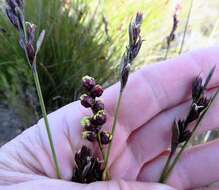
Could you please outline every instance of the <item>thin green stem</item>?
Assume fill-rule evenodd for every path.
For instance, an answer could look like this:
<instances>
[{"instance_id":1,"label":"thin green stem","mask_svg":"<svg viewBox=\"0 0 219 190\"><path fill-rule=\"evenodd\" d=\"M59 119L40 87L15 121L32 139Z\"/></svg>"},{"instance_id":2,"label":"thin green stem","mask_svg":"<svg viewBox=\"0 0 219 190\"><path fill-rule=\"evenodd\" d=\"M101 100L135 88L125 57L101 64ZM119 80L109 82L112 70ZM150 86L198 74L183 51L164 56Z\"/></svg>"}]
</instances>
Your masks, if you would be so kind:
<instances>
[{"instance_id":1,"label":"thin green stem","mask_svg":"<svg viewBox=\"0 0 219 190\"><path fill-rule=\"evenodd\" d=\"M182 53L185 42L186 35L188 28L189 23L191 15L193 5L193 1L195 0L191 0L191 2L189 10L187 17L186 24L184 29L182 41L180 46L179 55Z\"/></svg>"},{"instance_id":2,"label":"thin green stem","mask_svg":"<svg viewBox=\"0 0 219 190\"><path fill-rule=\"evenodd\" d=\"M180 157L187 145L189 141L186 141L181 148L179 152L173 161L171 166L169 167L168 171L165 172L165 176L163 176L162 181L161 179L160 183L165 183L168 178L170 175L172 171Z\"/></svg>"},{"instance_id":3,"label":"thin green stem","mask_svg":"<svg viewBox=\"0 0 219 190\"><path fill-rule=\"evenodd\" d=\"M36 53L33 62L30 61L27 50L28 49L24 48L24 51L26 59L28 63L28 64L32 70L33 75L36 88L40 104L42 113L43 113L43 116L46 128L47 133L50 146L55 166L57 178L60 179L61 179L61 175L58 162L57 156L55 151L54 144L52 138L51 131L49 125L47 114L43 97L39 80L38 73L36 67ZM20 31L21 29L24 33L24 40L26 45L27 43L27 36L25 18L24 19L23 17L22 29L20 25L18 25ZM23 16L24 17L24 13Z\"/></svg>"},{"instance_id":4,"label":"thin green stem","mask_svg":"<svg viewBox=\"0 0 219 190\"><path fill-rule=\"evenodd\" d=\"M176 148L174 151L172 149L171 152L169 155L163 170L162 169L162 173L159 180L160 184L161 182L162 184L165 177L165 173L166 175L167 171L169 168L170 163L173 156L176 151L177 147ZM185 128L187 128L189 123L188 124L188 119L190 114L190 110L189 113L187 115L185 122ZM193 101L191 105L193 105L194 102Z\"/></svg>"},{"instance_id":5,"label":"thin green stem","mask_svg":"<svg viewBox=\"0 0 219 190\"><path fill-rule=\"evenodd\" d=\"M40 84L37 70L36 65L36 57L35 55L32 65L31 63L28 56L26 48L24 50L26 58L26 59L32 70L33 75L36 88L39 100L40 105L44 120L48 137L49 142L51 151L52 153L53 160L55 165L56 173L58 179L61 179L61 175L60 170L56 153L54 146L54 144L52 138L51 131L49 125L47 114L43 97Z\"/></svg>"},{"instance_id":6,"label":"thin green stem","mask_svg":"<svg viewBox=\"0 0 219 190\"><path fill-rule=\"evenodd\" d=\"M108 165L110 153L112 148L112 144L114 137L114 135L115 131L118 118L119 110L121 102L123 91L123 89L121 89L119 95L116 107L116 111L115 111L113 124L111 133L113 138L112 139L112 140L109 145L107 151L107 153L106 153L104 161L105 161L105 168L103 174L103 180L106 180L108 171Z\"/></svg>"},{"instance_id":7,"label":"thin green stem","mask_svg":"<svg viewBox=\"0 0 219 190\"><path fill-rule=\"evenodd\" d=\"M170 153L164 167L162 171L162 173L160 177L159 182L162 183L162 182L169 167L169 165L174 154L174 152L170 152Z\"/></svg>"},{"instance_id":8,"label":"thin green stem","mask_svg":"<svg viewBox=\"0 0 219 190\"><path fill-rule=\"evenodd\" d=\"M165 56L164 55L164 59L165 61L168 57L170 46L169 44L166 49Z\"/></svg>"},{"instance_id":9,"label":"thin green stem","mask_svg":"<svg viewBox=\"0 0 219 190\"><path fill-rule=\"evenodd\" d=\"M36 64L34 62L32 71L37 91L37 92L39 99L40 104L43 115L44 120L47 133L50 146L52 153L53 158L55 166L57 178L60 179L61 179L61 175L58 163L57 156L55 151L54 144L52 138L51 131L49 125L48 119L44 102L43 97L39 80L38 73L36 68Z\"/></svg>"},{"instance_id":10,"label":"thin green stem","mask_svg":"<svg viewBox=\"0 0 219 190\"><path fill-rule=\"evenodd\" d=\"M100 140L100 133L98 133L98 142L99 148L101 152L103 160L104 166L105 168L105 159L104 161L105 157L105 154L103 148L103 146ZM107 170L106 178L109 179L109 175L110 176L108 171Z\"/></svg>"},{"instance_id":11,"label":"thin green stem","mask_svg":"<svg viewBox=\"0 0 219 190\"><path fill-rule=\"evenodd\" d=\"M99 148L101 152L103 160L105 159L105 154L104 153L103 146L100 139L100 131L98 134L98 142Z\"/></svg>"},{"instance_id":12,"label":"thin green stem","mask_svg":"<svg viewBox=\"0 0 219 190\"><path fill-rule=\"evenodd\" d=\"M165 183L168 178L170 175L175 166L183 152L190 141L195 133L198 127L205 115L208 111L213 102L219 93L219 88L217 91L211 99L211 100L208 106L203 112L200 116L196 123L196 124L191 132L191 135L189 139L184 143L179 152L175 158L171 165L166 173L166 174L161 182L161 183Z\"/></svg>"}]
</instances>

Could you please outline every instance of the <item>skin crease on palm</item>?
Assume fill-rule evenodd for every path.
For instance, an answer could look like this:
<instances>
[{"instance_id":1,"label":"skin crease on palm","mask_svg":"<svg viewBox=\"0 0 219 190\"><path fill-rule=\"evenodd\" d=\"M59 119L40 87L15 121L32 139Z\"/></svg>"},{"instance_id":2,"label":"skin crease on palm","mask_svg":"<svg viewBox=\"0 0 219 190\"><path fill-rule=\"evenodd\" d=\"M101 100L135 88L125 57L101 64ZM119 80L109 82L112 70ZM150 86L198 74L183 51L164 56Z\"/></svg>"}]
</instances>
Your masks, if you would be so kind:
<instances>
[{"instance_id":1,"label":"skin crease on palm","mask_svg":"<svg viewBox=\"0 0 219 190\"><path fill-rule=\"evenodd\" d=\"M106 182L98 182L87 185L68 182L71 177L74 164L74 153L79 150L82 144L86 144L94 149L99 150L86 141L82 141L81 135L80 118L91 113L82 107L79 102L74 102L64 107L49 115L49 122L52 130L52 134L61 169L62 180L53 179L56 177L46 132L43 120L41 120L34 126L25 131L20 135L5 145L0 150L0 190L45 190L49 189L58 190L81 190L79 189L91 190L95 189L108 190L158 190L191 189L202 188L219 180L219 139L207 144L195 146L186 150L175 168L166 185L155 183L158 180L168 154L167 149L170 143L171 125L174 119L182 117L187 113L191 99L191 83L193 79L199 75L206 77L210 69L215 65L217 66L215 73L209 85L210 88L209 93L213 93L219 85L219 48L217 47L197 51L183 55L175 59L144 67L131 75L123 96L116 132L113 143L113 147L110 159L110 168L112 177L112 181ZM116 101L119 91L119 84L115 84L104 92L103 99L105 103L108 118L105 128L111 128ZM219 98L217 98L202 123L198 132L199 133L219 127ZM207 189L219 189L218 187L204 188Z\"/></svg>"}]
</instances>

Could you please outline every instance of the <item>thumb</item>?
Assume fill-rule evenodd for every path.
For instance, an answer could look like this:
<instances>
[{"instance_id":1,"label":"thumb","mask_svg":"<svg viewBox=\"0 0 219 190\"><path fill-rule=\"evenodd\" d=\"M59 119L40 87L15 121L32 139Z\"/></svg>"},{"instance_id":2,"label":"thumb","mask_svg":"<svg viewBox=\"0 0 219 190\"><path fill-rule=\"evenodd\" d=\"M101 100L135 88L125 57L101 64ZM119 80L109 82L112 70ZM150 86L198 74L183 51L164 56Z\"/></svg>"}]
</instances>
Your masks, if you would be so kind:
<instances>
[{"instance_id":1,"label":"thumb","mask_svg":"<svg viewBox=\"0 0 219 190\"><path fill-rule=\"evenodd\" d=\"M89 184L82 184L52 179L44 179L42 180L37 180L21 183L18 184L5 187L0 186L0 190L31 190L46 190L50 189L55 190L94 190L92 189L99 190L146 190L144 189L151 190L177 190L173 188L166 185L155 183L134 182L128 181L119 180L117 181L101 182L97 182Z\"/></svg>"}]
</instances>

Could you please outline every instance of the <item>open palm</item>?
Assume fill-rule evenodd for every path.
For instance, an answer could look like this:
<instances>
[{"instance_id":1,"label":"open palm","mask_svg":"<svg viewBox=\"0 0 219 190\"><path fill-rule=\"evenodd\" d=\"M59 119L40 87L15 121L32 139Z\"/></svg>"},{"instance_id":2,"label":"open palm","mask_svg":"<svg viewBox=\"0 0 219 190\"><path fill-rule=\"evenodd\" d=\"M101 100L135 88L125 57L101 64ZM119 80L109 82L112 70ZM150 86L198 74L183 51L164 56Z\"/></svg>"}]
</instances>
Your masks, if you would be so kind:
<instances>
[{"instance_id":1,"label":"open palm","mask_svg":"<svg viewBox=\"0 0 219 190\"><path fill-rule=\"evenodd\" d=\"M61 170L63 180L55 180L55 171L43 119L36 125L32 127L0 149L0 189L13 190L24 190L28 189L39 190L50 189L59 190L57 189L68 190L73 189L78 190L84 188L88 190L93 189L101 189L118 190L130 189L137 190L146 189L150 190L177 189L192 189L202 187L217 181L219 181L219 140L203 145L195 146L189 149L184 153L168 181L169 186L153 183L158 180L168 154L167 150L170 143L171 127L173 120L184 116L188 110L191 99L191 82L197 75L201 74L204 78L214 65L218 65L214 76L210 83L211 91L219 85L219 48L212 48L184 55L176 59L145 67L131 75L127 87L124 92L116 132L113 143L112 153L110 157L110 169L113 180L109 182L99 182L86 185L68 182L71 178L74 165L74 154L81 148L82 144L86 144L91 147L93 145L81 139L81 132L80 121L83 116L90 115L90 112L82 107L79 102L75 102L64 107L49 115L49 122L52 129L52 134ZM105 128L111 129L116 100L119 92L119 84L115 84L104 92L103 98L105 105L108 118ZM219 119L218 115L219 107L219 101L217 99L202 123L199 132L200 133L210 129L214 129L218 127ZM98 148L93 147L93 151L98 151Z\"/></svg>"}]
</instances>

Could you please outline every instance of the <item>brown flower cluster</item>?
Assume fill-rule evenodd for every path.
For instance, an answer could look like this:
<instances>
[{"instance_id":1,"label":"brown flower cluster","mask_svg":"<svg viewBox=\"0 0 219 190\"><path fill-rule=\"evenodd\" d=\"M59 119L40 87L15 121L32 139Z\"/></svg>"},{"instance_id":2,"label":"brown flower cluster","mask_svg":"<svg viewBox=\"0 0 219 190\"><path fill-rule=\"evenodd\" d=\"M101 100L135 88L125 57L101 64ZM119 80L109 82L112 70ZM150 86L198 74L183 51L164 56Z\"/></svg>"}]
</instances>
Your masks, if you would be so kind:
<instances>
[{"instance_id":1,"label":"brown flower cluster","mask_svg":"<svg viewBox=\"0 0 219 190\"><path fill-rule=\"evenodd\" d=\"M91 183L96 181L100 181L102 177L102 175L101 162L93 155L92 154L90 149L89 149L85 146L83 146L80 151L75 154L75 160L76 166L73 171L73 175L72 180L73 182L84 183Z\"/></svg>"},{"instance_id":2,"label":"brown flower cluster","mask_svg":"<svg viewBox=\"0 0 219 190\"><path fill-rule=\"evenodd\" d=\"M103 146L108 144L112 141L112 136L109 132L101 130L103 125L106 123L107 118L106 114L104 110L104 104L99 98L103 93L103 87L96 83L95 79L89 76L82 77L82 85L85 90L85 94L81 95L80 100L81 104L86 108L90 108L94 114L91 116L82 118L81 122L81 126L83 127L82 137L87 140L91 142L97 142L99 146L102 153L103 159L105 159L104 157ZM102 180L102 175L104 168L103 166L104 162L100 160L92 154L90 149L85 146L83 146L79 152L75 156L75 161L76 165L73 174L72 181L82 183L89 183Z\"/></svg>"},{"instance_id":3,"label":"brown flower cluster","mask_svg":"<svg viewBox=\"0 0 219 190\"><path fill-rule=\"evenodd\" d=\"M82 134L83 138L88 140L92 142L96 141L102 145L107 145L112 140L112 136L109 132L105 131L101 131L102 126L104 125L107 119L106 112L105 114L104 108L104 104L100 99L96 99L99 98L103 93L103 87L96 83L95 79L89 76L85 76L82 80L82 84L86 92L86 93L81 96L80 99L81 103L85 108L89 108L93 111L93 115L88 117L84 117L81 121L81 124L83 128L83 130Z\"/></svg>"}]
</instances>

